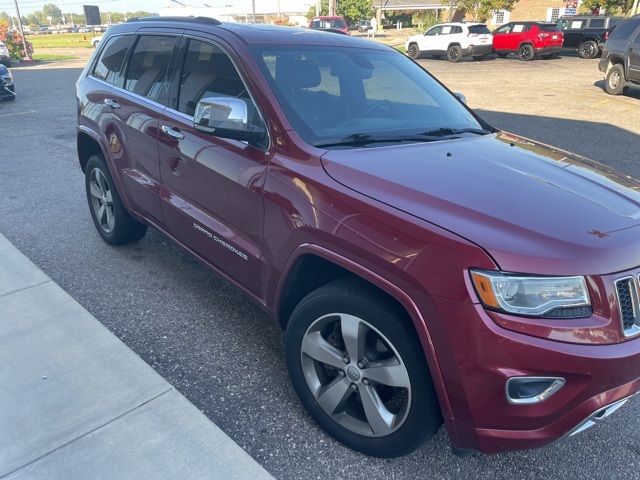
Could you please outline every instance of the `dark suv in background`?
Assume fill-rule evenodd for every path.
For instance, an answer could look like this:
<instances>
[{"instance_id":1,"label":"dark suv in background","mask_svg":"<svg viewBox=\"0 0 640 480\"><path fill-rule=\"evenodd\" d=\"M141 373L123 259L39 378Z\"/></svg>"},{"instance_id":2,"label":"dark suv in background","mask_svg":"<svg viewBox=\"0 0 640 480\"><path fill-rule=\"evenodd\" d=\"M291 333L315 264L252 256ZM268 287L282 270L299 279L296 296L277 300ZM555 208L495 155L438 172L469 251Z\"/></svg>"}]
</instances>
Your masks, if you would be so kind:
<instances>
[{"instance_id":1,"label":"dark suv in background","mask_svg":"<svg viewBox=\"0 0 640 480\"><path fill-rule=\"evenodd\" d=\"M607 93L616 95L622 93L628 84L640 85L640 16L636 16L622 23L613 30L606 42L602 52L602 57L599 63L599 70L605 74L605 89Z\"/></svg>"},{"instance_id":2,"label":"dark suv in background","mask_svg":"<svg viewBox=\"0 0 640 480\"><path fill-rule=\"evenodd\" d=\"M617 25L625 20L625 17L597 15L577 15L561 17L557 22L558 26L564 33L564 48L577 49L578 55L582 58L589 59L596 58L604 44L611 30Z\"/></svg>"},{"instance_id":3,"label":"dark suv in background","mask_svg":"<svg viewBox=\"0 0 640 480\"><path fill-rule=\"evenodd\" d=\"M589 428L610 415L640 390L640 279L640 182L588 159L492 128L422 67L391 47L351 36L267 25L224 24L208 18L152 17L111 27L77 81L77 145L90 214L99 235L112 246L140 240L150 225L240 288L285 330L285 360L294 389L312 417L331 435L353 448L372 455L397 456L413 450L445 424L456 453L493 453L544 446ZM246 338L245 347L259 369L253 336L260 334L258 325ZM293 408L284 396L282 408Z\"/></svg>"}]
</instances>

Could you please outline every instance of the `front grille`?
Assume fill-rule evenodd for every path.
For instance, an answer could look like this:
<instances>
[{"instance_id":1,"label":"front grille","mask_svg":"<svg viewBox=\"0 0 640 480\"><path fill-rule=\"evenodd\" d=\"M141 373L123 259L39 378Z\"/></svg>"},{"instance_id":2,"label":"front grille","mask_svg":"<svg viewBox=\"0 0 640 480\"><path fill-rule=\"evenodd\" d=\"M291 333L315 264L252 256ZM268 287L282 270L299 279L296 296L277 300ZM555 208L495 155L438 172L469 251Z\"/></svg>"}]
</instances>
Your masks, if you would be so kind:
<instances>
[{"instance_id":1,"label":"front grille","mask_svg":"<svg viewBox=\"0 0 640 480\"><path fill-rule=\"evenodd\" d=\"M632 277L626 277L616 281L615 283L622 324L625 335L630 336L640 332L640 315L638 315L638 293L635 279Z\"/></svg>"}]
</instances>

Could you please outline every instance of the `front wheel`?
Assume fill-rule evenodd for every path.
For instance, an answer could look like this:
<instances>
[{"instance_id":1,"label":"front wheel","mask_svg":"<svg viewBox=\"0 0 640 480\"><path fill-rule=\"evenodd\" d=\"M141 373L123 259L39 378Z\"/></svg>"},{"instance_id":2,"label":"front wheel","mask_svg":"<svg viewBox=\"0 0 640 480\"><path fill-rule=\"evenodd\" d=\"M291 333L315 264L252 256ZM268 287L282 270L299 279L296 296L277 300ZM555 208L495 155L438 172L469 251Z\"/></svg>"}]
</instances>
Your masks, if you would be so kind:
<instances>
[{"instance_id":1,"label":"front wheel","mask_svg":"<svg viewBox=\"0 0 640 480\"><path fill-rule=\"evenodd\" d=\"M583 42L578 49L578 54L580 58L587 59L591 59L595 58L598 54L599 49L597 43L594 41L591 40Z\"/></svg>"},{"instance_id":2,"label":"front wheel","mask_svg":"<svg viewBox=\"0 0 640 480\"><path fill-rule=\"evenodd\" d=\"M304 298L293 312L286 333L286 358L288 370L294 387L303 404L319 425L335 438L349 447L370 455L382 457L396 457L410 452L436 433L442 422L440 412L426 362L416 334L404 312L374 289L357 281L338 280L321 287Z\"/></svg>"},{"instance_id":3,"label":"front wheel","mask_svg":"<svg viewBox=\"0 0 640 480\"><path fill-rule=\"evenodd\" d=\"M520 47L518 54L520 60L523 61L528 61L532 60L535 56L535 52L532 45L528 44L525 44Z\"/></svg>"},{"instance_id":4,"label":"front wheel","mask_svg":"<svg viewBox=\"0 0 640 480\"><path fill-rule=\"evenodd\" d=\"M105 160L101 155L93 155L88 160L85 172L85 182L87 199L94 225L105 242L114 245L126 244L139 240L145 235L147 227L134 219L127 211L118 193Z\"/></svg>"},{"instance_id":5,"label":"front wheel","mask_svg":"<svg viewBox=\"0 0 640 480\"><path fill-rule=\"evenodd\" d=\"M607 73L605 81L605 88L606 92L612 95L618 95L623 93L625 86L626 82L624 68L622 64L614 64L611 68Z\"/></svg>"},{"instance_id":6,"label":"front wheel","mask_svg":"<svg viewBox=\"0 0 640 480\"><path fill-rule=\"evenodd\" d=\"M410 58L414 59L414 60L419 58L420 56L420 51L417 45L418 44L413 43L411 44L410 44L407 50L407 53Z\"/></svg>"},{"instance_id":7,"label":"front wheel","mask_svg":"<svg viewBox=\"0 0 640 480\"><path fill-rule=\"evenodd\" d=\"M448 48L447 53L447 57L450 62L455 62L453 63L459 62L462 58L462 48L458 45L453 45Z\"/></svg>"}]
</instances>

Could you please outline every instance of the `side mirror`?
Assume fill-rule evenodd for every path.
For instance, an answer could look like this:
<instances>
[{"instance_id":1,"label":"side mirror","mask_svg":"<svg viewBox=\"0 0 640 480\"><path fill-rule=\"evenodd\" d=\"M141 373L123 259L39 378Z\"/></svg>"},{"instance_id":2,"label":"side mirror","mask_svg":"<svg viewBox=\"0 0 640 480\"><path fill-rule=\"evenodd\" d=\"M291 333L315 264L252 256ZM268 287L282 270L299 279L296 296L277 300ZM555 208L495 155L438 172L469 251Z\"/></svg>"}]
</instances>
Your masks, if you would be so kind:
<instances>
[{"instance_id":1,"label":"side mirror","mask_svg":"<svg viewBox=\"0 0 640 480\"><path fill-rule=\"evenodd\" d=\"M466 96L463 94L459 92L454 92L454 95L461 103L466 104Z\"/></svg>"},{"instance_id":2,"label":"side mirror","mask_svg":"<svg viewBox=\"0 0 640 480\"><path fill-rule=\"evenodd\" d=\"M223 138L228 138L247 142L251 145L262 148L266 138L266 132L263 128L249 123L249 112L250 107L245 99L225 96L217 96L200 99L196 107L193 122L196 130Z\"/></svg>"}]
</instances>

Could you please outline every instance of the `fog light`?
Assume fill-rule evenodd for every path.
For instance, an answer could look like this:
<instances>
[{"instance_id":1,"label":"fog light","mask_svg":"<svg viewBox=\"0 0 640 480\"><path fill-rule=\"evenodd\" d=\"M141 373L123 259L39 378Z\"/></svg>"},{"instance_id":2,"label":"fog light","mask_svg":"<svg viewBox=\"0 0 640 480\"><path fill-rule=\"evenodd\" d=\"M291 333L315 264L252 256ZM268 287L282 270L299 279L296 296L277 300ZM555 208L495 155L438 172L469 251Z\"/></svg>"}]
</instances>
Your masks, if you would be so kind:
<instances>
[{"instance_id":1,"label":"fog light","mask_svg":"<svg viewBox=\"0 0 640 480\"><path fill-rule=\"evenodd\" d=\"M523 376L521 377L512 377L507 380L505 390L507 401L513 404L535 404L544 401L562 388L567 381L561 377L541 377Z\"/></svg>"}]
</instances>

